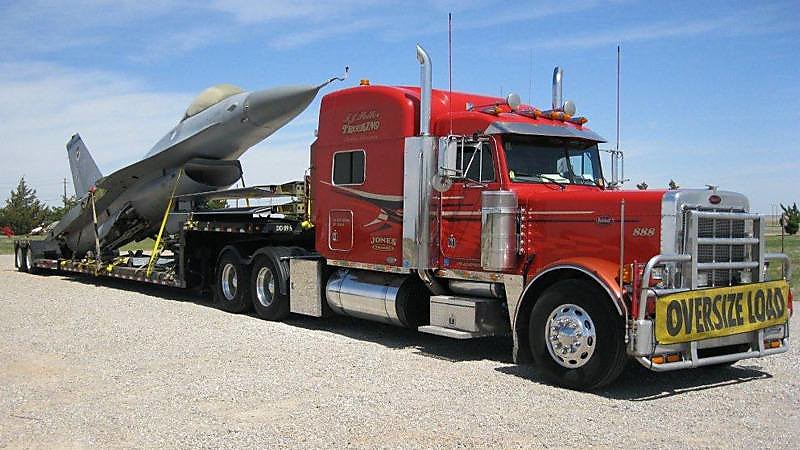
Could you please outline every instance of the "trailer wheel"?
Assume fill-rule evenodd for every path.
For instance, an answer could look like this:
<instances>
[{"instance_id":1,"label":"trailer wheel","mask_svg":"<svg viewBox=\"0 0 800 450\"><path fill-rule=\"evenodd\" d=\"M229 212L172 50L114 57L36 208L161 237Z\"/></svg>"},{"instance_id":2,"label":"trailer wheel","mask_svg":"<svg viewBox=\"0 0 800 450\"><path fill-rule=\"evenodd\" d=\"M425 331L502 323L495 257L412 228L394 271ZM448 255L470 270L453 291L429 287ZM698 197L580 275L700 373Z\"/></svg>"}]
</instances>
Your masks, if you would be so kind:
<instances>
[{"instance_id":1,"label":"trailer wheel","mask_svg":"<svg viewBox=\"0 0 800 450\"><path fill-rule=\"evenodd\" d=\"M18 245L15 252L15 260L18 271L23 272L28 272L29 270L27 265L28 257L28 250L27 252L24 246Z\"/></svg>"},{"instance_id":2,"label":"trailer wheel","mask_svg":"<svg viewBox=\"0 0 800 450\"><path fill-rule=\"evenodd\" d=\"M31 249L30 247L27 247L25 253L25 264L26 270L27 272L36 274L38 271L34 264Z\"/></svg>"},{"instance_id":3,"label":"trailer wheel","mask_svg":"<svg viewBox=\"0 0 800 450\"><path fill-rule=\"evenodd\" d=\"M234 313L238 313L246 311L250 305L248 293L249 285L249 274L246 266L240 262L232 252L226 251L219 259L216 271L216 275L214 289L215 300L220 309Z\"/></svg>"},{"instance_id":4,"label":"trailer wheel","mask_svg":"<svg viewBox=\"0 0 800 450\"><path fill-rule=\"evenodd\" d=\"M258 315L265 320L276 321L282 320L288 316L290 309L289 296L285 294L280 294L280 282L279 277L282 275L277 266L278 262L273 251L257 257L253 263L251 275L251 294L253 306Z\"/></svg>"},{"instance_id":5,"label":"trailer wheel","mask_svg":"<svg viewBox=\"0 0 800 450\"><path fill-rule=\"evenodd\" d=\"M529 323L529 340L533 359L546 378L555 383L572 389L587 390L598 388L615 380L621 372L627 360L624 339L624 322L604 293L591 283L581 280L564 280L553 285L544 292L534 306Z\"/></svg>"}]
</instances>

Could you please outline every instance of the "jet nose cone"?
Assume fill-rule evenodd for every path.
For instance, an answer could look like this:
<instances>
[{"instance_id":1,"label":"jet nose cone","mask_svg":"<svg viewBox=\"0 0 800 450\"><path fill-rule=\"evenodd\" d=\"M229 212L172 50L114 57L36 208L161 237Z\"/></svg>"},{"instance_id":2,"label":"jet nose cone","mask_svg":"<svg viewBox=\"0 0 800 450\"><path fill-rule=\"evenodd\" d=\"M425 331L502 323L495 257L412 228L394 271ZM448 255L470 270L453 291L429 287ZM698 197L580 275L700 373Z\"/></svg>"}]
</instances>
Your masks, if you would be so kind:
<instances>
[{"instance_id":1,"label":"jet nose cone","mask_svg":"<svg viewBox=\"0 0 800 450\"><path fill-rule=\"evenodd\" d=\"M275 129L279 128L287 123L299 114L314 100L319 88L314 86L289 86L266 90L256 91L249 94L245 102L245 109L248 121L255 126Z\"/></svg>"}]
</instances>

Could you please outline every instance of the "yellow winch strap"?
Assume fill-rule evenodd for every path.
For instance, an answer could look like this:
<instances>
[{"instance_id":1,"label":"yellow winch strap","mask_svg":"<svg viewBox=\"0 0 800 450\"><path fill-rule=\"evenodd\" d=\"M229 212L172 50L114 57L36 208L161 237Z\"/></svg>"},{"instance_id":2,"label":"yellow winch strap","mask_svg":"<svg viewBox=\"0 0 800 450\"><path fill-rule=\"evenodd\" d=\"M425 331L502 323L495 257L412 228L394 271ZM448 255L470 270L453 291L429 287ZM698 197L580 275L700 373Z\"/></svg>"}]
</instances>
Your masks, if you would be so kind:
<instances>
[{"instance_id":1,"label":"yellow winch strap","mask_svg":"<svg viewBox=\"0 0 800 450\"><path fill-rule=\"evenodd\" d=\"M147 265L146 274L148 278L151 276L153 267L160 254L160 247L163 234L169 215L171 209L174 196L182 173L182 168L178 173L172 192L168 201L156 240L149 260Z\"/></svg>"}]
</instances>

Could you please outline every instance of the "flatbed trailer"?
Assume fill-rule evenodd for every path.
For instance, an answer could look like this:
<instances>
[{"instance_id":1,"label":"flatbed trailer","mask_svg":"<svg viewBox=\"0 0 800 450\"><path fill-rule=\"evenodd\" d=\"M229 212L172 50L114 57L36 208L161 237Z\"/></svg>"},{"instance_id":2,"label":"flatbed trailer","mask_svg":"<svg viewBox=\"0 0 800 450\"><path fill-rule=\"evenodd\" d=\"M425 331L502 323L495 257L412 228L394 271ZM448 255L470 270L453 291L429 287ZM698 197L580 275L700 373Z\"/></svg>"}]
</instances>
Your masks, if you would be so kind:
<instances>
[{"instance_id":1,"label":"flatbed trailer","mask_svg":"<svg viewBox=\"0 0 800 450\"><path fill-rule=\"evenodd\" d=\"M305 181L295 181L279 185L252 186L248 188L215 191L174 197L170 205L174 209L167 213L180 219L180 233L170 237L173 245L167 246L172 250L160 251L160 242L149 252L142 250L124 252L112 260L101 261L91 258L74 259L41 257L35 258L34 254L49 254L47 250L36 249L37 246L47 246L47 242L27 240L15 240L15 254L23 253L27 261L17 258L16 266L25 265L27 270L34 272L42 270L128 280L170 287L209 290L209 280L213 278L205 267L204 256L218 254L225 246L256 247L281 244L308 245L310 238L301 218L307 203ZM248 203L280 198L289 199L288 203L270 206L225 207L216 209L198 208L211 200L223 200L229 203Z\"/></svg>"}]
</instances>

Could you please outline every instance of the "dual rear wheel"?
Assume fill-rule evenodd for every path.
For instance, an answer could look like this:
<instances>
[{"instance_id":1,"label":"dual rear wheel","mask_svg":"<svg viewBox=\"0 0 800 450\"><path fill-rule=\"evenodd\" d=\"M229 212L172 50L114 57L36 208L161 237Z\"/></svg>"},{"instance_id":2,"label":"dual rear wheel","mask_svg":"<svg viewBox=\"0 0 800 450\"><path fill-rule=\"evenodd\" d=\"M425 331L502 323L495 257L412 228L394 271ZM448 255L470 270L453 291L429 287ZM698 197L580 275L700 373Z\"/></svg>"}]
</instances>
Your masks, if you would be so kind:
<instances>
[{"instance_id":1,"label":"dual rear wheel","mask_svg":"<svg viewBox=\"0 0 800 450\"><path fill-rule=\"evenodd\" d=\"M15 264L18 270L19 271L24 272L28 271L27 261L27 257L28 253L25 248L21 246L17 246L15 252Z\"/></svg>"},{"instance_id":2,"label":"dual rear wheel","mask_svg":"<svg viewBox=\"0 0 800 450\"><path fill-rule=\"evenodd\" d=\"M276 265L281 264L276 256L272 254L266 254L256 257L252 265L251 290L252 304L257 314L263 319L276 321L282 320L288 316L290 308L289 295L280 293L280 281L281 273Z\"/></svg>"},{"instance_id":3,"label":"dual rear wheel","mask_svg":"<svg viewBox=\"0 0 800 450\"><path fill-rule=\"evenodd\" d=\"M284 272L279 271L280 257L284 252L281 247L266 249L253 259L251 264L244 264L235 252L229 250L224 252L220 257L217 265L214 292L215 299L220 308L228 312L237 313L249 311L252 307L260 318L274 321L283 320L289 313L289 297L287 293L281 293L282 280L284 286L289 285L282 278Z\"/></svg>"},{"instance_id":4,"label":"dual rear wheel","mask_svg":"<svg viewBox=\"0 0 800 450\"><path fill-rule=\"evenodd\" d=\"M15 254L15 264L19 272L34 272L35 269L32 255L29 247L20 245L16 247Z\"/></svg>"}]
</instances>

